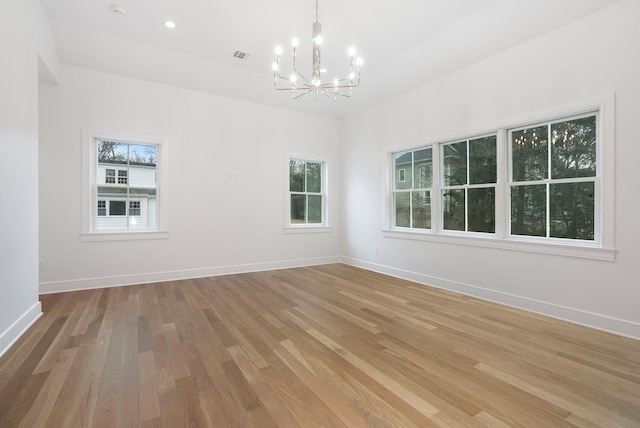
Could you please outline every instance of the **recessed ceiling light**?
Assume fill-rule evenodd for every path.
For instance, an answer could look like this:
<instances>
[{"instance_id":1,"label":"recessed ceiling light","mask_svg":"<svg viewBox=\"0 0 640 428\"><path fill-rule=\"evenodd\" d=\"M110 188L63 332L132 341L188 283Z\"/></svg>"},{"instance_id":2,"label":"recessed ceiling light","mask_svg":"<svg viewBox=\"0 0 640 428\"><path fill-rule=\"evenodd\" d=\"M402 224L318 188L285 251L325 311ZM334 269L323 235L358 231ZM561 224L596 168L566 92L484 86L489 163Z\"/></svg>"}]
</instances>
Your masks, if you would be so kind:
<instances>
[{"instance_id":1,"label":"recessed ceiling light","mask_svg":"<svg viewBox=\"0 0 640 428\"><path fill-rule=\"evenodd\" d=\"M176 27L176 24L172 21L168 20L166 21L165 22L165 26L172 29Z\"/></svg>"}]
</instances>

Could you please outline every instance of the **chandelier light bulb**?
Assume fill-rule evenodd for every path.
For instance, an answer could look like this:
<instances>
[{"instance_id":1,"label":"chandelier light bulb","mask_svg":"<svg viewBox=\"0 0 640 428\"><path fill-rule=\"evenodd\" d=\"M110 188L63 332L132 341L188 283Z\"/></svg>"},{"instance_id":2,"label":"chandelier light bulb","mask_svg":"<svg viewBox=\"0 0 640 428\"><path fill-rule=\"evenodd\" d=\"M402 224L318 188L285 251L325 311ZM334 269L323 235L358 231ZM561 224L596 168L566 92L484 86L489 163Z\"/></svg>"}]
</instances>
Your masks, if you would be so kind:
<instances>
[{"instance_id":1,"label":"chandelier light bulb","mask_svg":"<svg viewBox=\"0 0 640 428\"><path fill-rule=\"evenodd\" d=\"M275 54L278 56L282 55L282 53L283 51L281 46L276 46L275 50Z\"/></svg>"},{"instance_id":2,"label":"chandelier light bulb","mask_svg":"<svg viewBox=\"0 0 640 428\"><path fill-rule=\"evenodd\" d=\"M356 49L354 47L350 47L348 53L348 54L350 57L354 57L356 53Z\"/></svg>"},{"instance_id":3,"label":"chandelier light bulb","mask_svg":"<svg viewBox=\"0 0 640 428\"><path fill-rule=\"evenodd\" d=\"M358 57L356 60L356 64L359 68L360 67L363 65L363 59L362 57Z\"/></svg>"},{"instance_id":4,"label":"chandelier light bulb","mask_svg":"<svg viewBox=\"0 0 640 428\"><path fill-rule=\"evenodd\" d=\"M297 48L299 43L299 40L298 39L294 37L292 40L292 46L295 48Z\"/></svg>"},{"instance_id":5,"label":"chandelier light bulb","mask_svg":"<svg viewBox=\"0 0 640 428\"><path fill-rule=\"evenodd\" d=\"M294 74L293 73L290 77L291 82L295 83L297 80L297 76Z\"/></svg>"}]
</instances>

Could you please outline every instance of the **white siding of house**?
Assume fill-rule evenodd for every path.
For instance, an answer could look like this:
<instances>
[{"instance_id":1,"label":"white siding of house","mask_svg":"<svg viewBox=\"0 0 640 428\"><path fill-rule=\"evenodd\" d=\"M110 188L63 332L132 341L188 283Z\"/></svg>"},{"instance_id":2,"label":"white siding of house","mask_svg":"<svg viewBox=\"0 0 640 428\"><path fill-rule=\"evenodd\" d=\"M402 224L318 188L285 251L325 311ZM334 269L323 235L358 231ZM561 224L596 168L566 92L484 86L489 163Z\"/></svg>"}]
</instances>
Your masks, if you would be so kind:
<instances>
[{"instance_id":1,"label":"white siding of house","mask_svg":"<svg viewBox=\"0 0 640 428\"><path fill-rule=\"evenodd\" d=\"M117 164L99 163L97 173L97 184L102 185L106 184L106 169L124 170L128 170L128 183L130 187L150 187L154 188L156 185L156 168L143 166L133 165L127 167L127 165Z\"/></svg>"},{"instance_id":2,"label":"white siding of house","mask_svg":"<svg viewBox=\"0 0 640 428\"><path fill-rule=\"evenodd\" d=\"M144 198L130 198L129 201L140 201L140 216L97 216L96 227L99 230L137 229L155 228L156 224L156 198ZM126 198L103 197L99 197L98 200L103 200L107 201L107 206L109 200L117 200L126 201ZM127 210L128 213L128 205Z\"/></svg>"}]
</instances>

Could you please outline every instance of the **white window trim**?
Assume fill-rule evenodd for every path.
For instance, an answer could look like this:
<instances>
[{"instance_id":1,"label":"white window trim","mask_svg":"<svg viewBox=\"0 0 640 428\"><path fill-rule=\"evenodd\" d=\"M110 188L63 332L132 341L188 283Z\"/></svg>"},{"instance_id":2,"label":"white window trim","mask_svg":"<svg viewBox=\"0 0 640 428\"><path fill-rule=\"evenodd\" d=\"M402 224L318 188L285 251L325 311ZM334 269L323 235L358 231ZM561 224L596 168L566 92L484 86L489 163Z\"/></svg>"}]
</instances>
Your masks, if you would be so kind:
<instances>
[{"instance_id":1,"label":"white window trim","mask_svg":"<svg viewBox=\"0 0 640 428\"><path fill-rule=\"evenodd\" d=\"M329 220L329 189L328 185L329 167L329 163L327 159L321 156L287 153L285 156L285 185L285 221L284 232L288 234L313 233L327 233L332 231ZM292 224L291 221L290 183L289 166L291 160L299 160L307 162L314 162L322 164L322 196L323 200L322 209L322 216L323 222L316 224Z\"/></svg>"},{"instance_id":2,"label":"white window trim","mask_svg":"<svg viewBox=\"0 0 640 428\"><path fill-rule=\"evenodd\" d=\"M81 241L106 241L167 239L169 234L168 225L168 179L167 168L168 144L166 139L156 137L138 136L130 134L83 128L82 133L81 151L82 155L82 221L80 237ZM147 230L134 229L96 230L94 222L97 217L97 195L95 191L96 182L97 154L97 146L94 142L99 139L118 141L125 143L153 144L158 146L156 195L158 207L156 228Z\"/></svg>"},{"instance_id":3,"label":"white window trim","mask_svg":"<svg viewBox=\"0 0 640 428\"><path fill-rule=\"evenodd\" d=\"M382 230L384 237L427 241L458 245L470 246L608 261L614 261L616 256L614 221L615 199L614 180L615 168L615 93L577 103L553 108L546 111L505 121L492 127L493 131L482 131L451 138L443 138L436 141L418 143L408 147L401 147L385 150L385 169L388 178L384 201L385 224ZM597 153L599 185L596 186L596 207L595 242L575 241L564 239L541 238L521 236L509 236L507 221L508 151L507 130L527 126L532 123L550 122L567 117L576 116L598 111L598 142ZM393 226L393 180L394 176L393 153L432 147L434 160L442 142L461 140L497 132L497 154L496 217L496 234L490 234L467 232L445 231L440 229L440 208L439 198L432 197L432 230L398 228ZM440 180L439 162L434 162L434 180Z\"/></svg>"}]
</instances>

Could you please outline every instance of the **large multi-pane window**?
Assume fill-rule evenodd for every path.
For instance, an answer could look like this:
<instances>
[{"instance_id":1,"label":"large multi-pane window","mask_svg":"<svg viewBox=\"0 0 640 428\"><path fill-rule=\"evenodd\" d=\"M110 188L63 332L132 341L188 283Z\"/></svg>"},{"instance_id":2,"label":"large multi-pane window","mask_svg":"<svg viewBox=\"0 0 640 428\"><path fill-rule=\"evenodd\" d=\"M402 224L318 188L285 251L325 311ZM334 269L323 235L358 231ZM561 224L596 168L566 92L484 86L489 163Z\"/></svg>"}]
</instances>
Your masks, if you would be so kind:
<instances>
[{"instance_id":1,"label":"large multi-pane window","mask_svg":"<svg viewBox=\"0 0 640 428\"><path fill-rule=\"evenodd\" d=\"M495 199L497 176L497 164L496 135L441 145L442 161L442 211L442 224L444 230L495 233Z\"/></svg>"},{"instance_id":2,"label":"large multi-pane window","mask_svg":"<svg viewBox=\"0 0 640 428\"><path fill-rule=\"evenodd\" d=\"M394 226L421 229L431 229L431 192L433 171L432 164L432 148L424 148L418 150L403 152L394 154L394 189L393 193L394 215Z\"/></svg>"},{"instance_id":3,"label":"large multi-pane window","mask_svg":"<svg viewBox=\"0 0 640 428\"><path fill-rule=\"evenodd\" d=\"M289 225L320 225L325 224L325 206L324 188L325 162L299 159L289 159Z\"/></svg>"},{"instance_id":4,"label":"large multi-pane window","mask_svg":"<svg viewBox=\"0 0 640 428\"><path fill-rule=\"evenodd\" d=\"M99 231L103 230L156 229L158 208L157 201L157 169L158 145L131 143L101 139L96 139L95 178L95 194L96 214L93 222L94 230Z\"/></svg>"},{"instance_id":5,"label":"large multi-pane window","mask_svg":"<svg viewBox=\"0 0 640 428\"><path fill-rule=\"evenodd\" d=\"M510 207L510 234L519 235L593 241L595 236L595 200L597 169L597 116L593 115L537 125L509 131L509 139L511 156Z\"/></svg>"},{"instance_id":6,"label":"large multi-pane window","mask_svg":"<svg viewBox=\"0 0 640 428\"><path fill-rule=\"evenodd\" d=\"M391 215L391 226L396 229L429 230L432 235L451 231L488 234L498 238L523 242L580 241L590 244L601 241L599 225L600 189L601 183L598 159L599 144L599 113L593 112L523 126L496 130L495 134L474 137L390 154L393 164Z\"/></svg>"}]
</instances>

